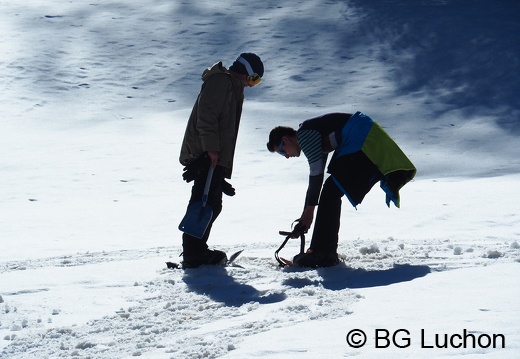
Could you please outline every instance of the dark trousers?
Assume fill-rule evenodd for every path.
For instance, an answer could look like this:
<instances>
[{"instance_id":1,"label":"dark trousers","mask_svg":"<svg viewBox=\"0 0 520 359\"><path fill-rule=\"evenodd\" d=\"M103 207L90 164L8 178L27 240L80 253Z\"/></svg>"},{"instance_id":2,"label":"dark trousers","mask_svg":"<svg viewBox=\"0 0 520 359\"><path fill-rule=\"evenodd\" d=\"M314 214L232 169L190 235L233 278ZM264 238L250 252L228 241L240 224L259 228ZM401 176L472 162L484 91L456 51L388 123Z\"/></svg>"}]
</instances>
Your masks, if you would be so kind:
<instances>
[{"instance_id":1,"label":"dark trousers","mask_svg":"<svg viewBox=\"0 0 520 359\"><path fill-rule=\"evenodd\" d=\"M329 176L325 182L322 189L317 211L313 234L310 247L313 251L328 252L336 253L337 251L339 235L342 198L344 194L333 181L332 177Z\"/></svg>"},{"instance_id":2,"label":"dark trousers","mask_svg":"<svg viewBox=\"0 0 520 359\"><path fill-rule=\"evenodd\" d=\"M216 220L222 210L222 185L224 169L222 166L216 166L214 170L208 196L207 204L211 206L213 212L213 216L202 238L198 238L185 233L183 233L183 255L194 255L204 251L208 248L207 242L210 234L213 222ZM206 182L208 171L206 170L201 172L195 179L193 185L189 204L201 200Z\"/></svg>"}]
</instances>

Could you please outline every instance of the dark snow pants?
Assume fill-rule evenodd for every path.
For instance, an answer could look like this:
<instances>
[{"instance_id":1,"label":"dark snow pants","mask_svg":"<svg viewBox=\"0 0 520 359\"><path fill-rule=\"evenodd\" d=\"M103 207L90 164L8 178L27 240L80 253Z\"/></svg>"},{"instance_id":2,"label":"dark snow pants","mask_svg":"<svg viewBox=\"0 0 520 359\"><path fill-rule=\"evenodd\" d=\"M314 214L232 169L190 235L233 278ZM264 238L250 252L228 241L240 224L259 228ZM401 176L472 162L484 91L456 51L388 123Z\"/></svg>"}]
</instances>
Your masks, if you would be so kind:
<instances>
[{"instance_id":1,"label":"dark snow pants","mask_svg":"<svg viewBox=\"0 0 520 359\"><path fill-rule=\"evenodd\" d=\"M313 251L328 252L336 253L338 245L338 235L340 227L340 221L342 198L344 194L333 181L332 177L328 177L323 186L320 198L310 247Z\"/></svg>"},{"instance_id":2,"label":"dark snow pants","mask_svg":"<svg viewBox=\"0 0 520 359\"><path fill-rule=\"evenodd\" d=\"M332 252L336 253L338 245L342 198L345 194L354 207L361 202L366 194L370 191L374 184L384 178L375 165L367 159L366 155L360 151L358 152L340 157L333 157L330 162L328 170L331 174L325 181L321 193L310 248L315 251Z\"/></svg>"},{"instance_id":3,"label":"dark snow pants","mask_svg":"<svg viewBox=\"0 0 520 359\"><path fill-rule=\"evenodd\" d=\"M208 196L207 204L211 206L213 212L213 216L202 238L197 238L188 234L184 233L182 237L183 241L183 255L195 255L202 252L208 248L207 242L211 231L212 225L222 211L222 184L224 176L224 168L221 166L216 166L214 170ZM201 200L206 182L208 170L201 172L195 179L193 185L189 204Z\"/></svg>"}]
</instances>

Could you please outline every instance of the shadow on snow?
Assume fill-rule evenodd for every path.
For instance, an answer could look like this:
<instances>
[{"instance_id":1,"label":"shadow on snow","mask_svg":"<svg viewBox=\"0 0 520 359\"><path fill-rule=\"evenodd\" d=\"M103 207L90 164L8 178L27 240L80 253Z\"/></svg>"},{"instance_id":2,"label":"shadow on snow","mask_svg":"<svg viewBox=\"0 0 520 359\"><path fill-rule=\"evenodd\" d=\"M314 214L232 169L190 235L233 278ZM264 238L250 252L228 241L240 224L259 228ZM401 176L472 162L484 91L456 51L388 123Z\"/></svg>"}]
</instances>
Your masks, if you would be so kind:
<instances>
[{"instance_id":1,"label":"shadow on snow","mask_svg":"<svg viewBox=\"0 0 520 359\"><path fill-rule=\"evenodd\" d=\"M317 285L321 284L324 288L331 290L340 290L348 288L352 289L384 286L408 281L425 276L431 272L430 267L423 265L395 265L390 269L372 271L360 268L356 269L347 267L344 263L334 267L317 269L318 273L322 278L322 280L308 280L300 278L293 278L285 280L283 284L298 288L310 285Z\"/></svg>"},{"instance_id":2,"label":"shadow on snow","mask_svg":"<svg viewBox=\"0 0 520 359\"><path fill-rule=\"evenodd\" d=\"M426 265L396 265L389 269L372 271L360 268L356 269L348 267L343 263L334 267L316 269L321 279L317 280L308 278L288 278L283 281L283 285L295 288L302 288L308 286L316 286L320 285L329 290L335 290L365 288L389 285L408 281L425 276L432 271ZM281 292L260 291L250 285L238 282L227 271L224 267L207 266L193 270L185 270L183 280L191 291L208 297L217 302L223 303L227 306L236 307L253 302L261 304L268 304L280 302L286 299L287 295ZM302 268L287 268L285 273L302 272Z\"/></svg>"},{"instance_id":3,"label":"shadow on snow","mask_svg":"<svg viewBox=\"0 0 520 359\"><path fill-rule=\"evenodd\" d=\"M227 306L238 307L244 304L255 302L262 304L269 304L283 301L287 296L283 293L271 293L268 291L260 291L250 285L240 283L233 278L227 271L225 267L210 266L190 270L186 270L183 279L189 289L199 294L207 296L217 302L223 303Z\"/></svg>"}]
</instances>

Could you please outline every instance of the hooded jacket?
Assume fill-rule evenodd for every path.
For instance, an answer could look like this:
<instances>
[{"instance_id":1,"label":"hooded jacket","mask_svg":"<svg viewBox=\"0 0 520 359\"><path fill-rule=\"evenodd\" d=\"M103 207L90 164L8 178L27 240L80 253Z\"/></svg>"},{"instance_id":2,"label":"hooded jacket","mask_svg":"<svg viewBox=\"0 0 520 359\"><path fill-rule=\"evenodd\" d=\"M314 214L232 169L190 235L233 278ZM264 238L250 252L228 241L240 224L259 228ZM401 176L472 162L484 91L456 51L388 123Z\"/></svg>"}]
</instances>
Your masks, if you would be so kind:
<instances>
[{"instance_id":1,"label":"hooded jacket","mask_svg":"<svg viewBox=\"0 0 520 359\"><path fill-rule=\"evenodd\" d=\"M244 87L240 80L228 73L220 61L204 71L202 75L203 85L192 110L187 125L181 149L179 160L182 165L187 165L205 151L215 151L219 153L219 165L225 168L224 174L225 178L231 178L234 156L244 97Z\"/></svg>"}]
</instances>

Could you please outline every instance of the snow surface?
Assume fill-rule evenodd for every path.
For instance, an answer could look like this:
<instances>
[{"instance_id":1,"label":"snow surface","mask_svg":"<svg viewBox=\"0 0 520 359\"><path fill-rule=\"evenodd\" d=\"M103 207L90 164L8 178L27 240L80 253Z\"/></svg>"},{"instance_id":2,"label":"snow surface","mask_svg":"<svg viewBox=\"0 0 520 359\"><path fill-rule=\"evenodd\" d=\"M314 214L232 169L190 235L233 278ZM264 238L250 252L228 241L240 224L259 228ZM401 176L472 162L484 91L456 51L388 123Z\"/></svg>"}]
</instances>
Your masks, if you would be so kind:
<instances>
[{"instance_id":1,"label":"snow surface","mask_svg":"<svg viewBox=\"0 0 520 359\"><path fill-rule=\"evenodd\" d=\"M0 1L0 109L0 358L345 358L520 358L520 244L519 183L520 179L519 120L520 2L512 0L488 1L437 0L189 1L88 1ZM332 111L368 113L388 131L417 166L418 176L401 191L402 209L386 208L383 192L376 186L357 210L344 203L339 251L346 259L337 267L316 270L278 269L273 253L283 240L277 231L286 230L302 210L308 172L304 157L288 161L265 150L269 129L280 124L295 126L304 119ZM178 155L186 121L201 84L201 70L222 59L228 67L240 52L257 52L264 60L266 71L262 85L247 90L233 180L238 195L225 199L224 209L213 230L209 245L230 252L246 249L234 267L167 270L165 261L179 261L181 234L176 228L185 210L191 186L182 181ZM357 328L367 334L366 345L356 349L347 344L347 335ZM281 253L289 258L298 252L299 241L293 239ZM482 341L461 348L459 338L468 333ZM446 337L454 339L448 348L439 348ZM395 342L384 342L385 330L395 338ZM498 339L493 346L485 342L486 338Z\"/></svg>"}]
</instances>

